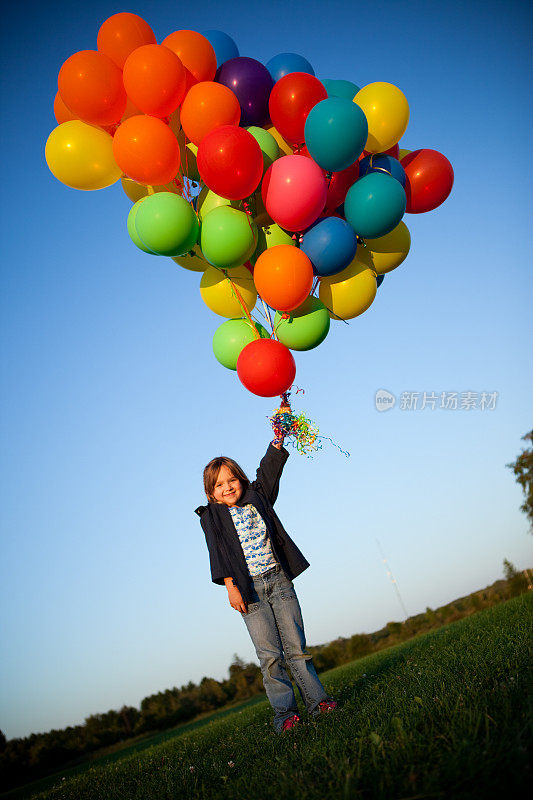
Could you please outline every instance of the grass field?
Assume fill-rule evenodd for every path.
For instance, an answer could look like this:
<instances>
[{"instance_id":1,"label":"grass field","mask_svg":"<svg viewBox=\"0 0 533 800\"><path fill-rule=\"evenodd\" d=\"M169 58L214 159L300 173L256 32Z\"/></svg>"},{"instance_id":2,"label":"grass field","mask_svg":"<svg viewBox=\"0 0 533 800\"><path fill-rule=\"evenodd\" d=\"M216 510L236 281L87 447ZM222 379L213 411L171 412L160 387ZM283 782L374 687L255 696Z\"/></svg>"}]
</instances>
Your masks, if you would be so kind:
<instances>
[{"instance_id":1,"label":"grass field","mask_svg":"<svg viewBox=\"0 0 533 800\"><path fill-rule=\"evenodd\" d=\"M531 668L533 595L527 594L392 648L329 671L320 676L327 690L340 701L340 709L278 737L272 730L270 705L264 700L216 717L140 752L130 754L71 778L57 778L54 787L33 797L43 800L179 800L202 798L236 800L319 800L326 798L381 798L389 800L420 800L424 798L513 798L526 795L531 785Z\"/></svg>"}]
</instances>

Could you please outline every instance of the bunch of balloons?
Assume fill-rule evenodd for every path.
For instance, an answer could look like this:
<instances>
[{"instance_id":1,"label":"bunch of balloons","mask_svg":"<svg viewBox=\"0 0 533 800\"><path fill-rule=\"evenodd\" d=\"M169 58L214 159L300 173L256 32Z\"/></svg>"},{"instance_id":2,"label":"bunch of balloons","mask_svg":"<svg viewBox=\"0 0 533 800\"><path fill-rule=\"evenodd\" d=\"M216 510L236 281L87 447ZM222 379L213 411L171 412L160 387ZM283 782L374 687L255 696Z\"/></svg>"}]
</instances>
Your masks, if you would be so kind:
<instances>
[{"instance_id":1,"label":"bunch of balloons","mask_svg":"<svg viewBox=\"0 0 533 800\"><path fill-rule=\"evenodd\" d=\"M101 189L119 181L133 204L127 220L128 232L135 245L148 254L171 257L179 266L201 273L200 297L214 313L227 319L215 331L212 350L220 363L236 372L245 387L261 397L280 395L293 384L296 370L293 352L316 348L327 336L331 320L352 320L370 307L384 275L399 266L409 253L410 235L403 214L431 211L447 199L453 184L453 168L444 155L432 149L406 150L398 147L409 120L409 105L402 91L391 83L375 82L361 88L347 80L319 80L307 59L294 53L280 53L265 64L240 54L234 41L222 31L175 30L158 44L149 24L133 13L117 13L105 21L98 32L97 49L77 52L60 68L54 110L58 124L46 142L46 160L54 176L70 187L85 190ZM251 315L256 307L263 321Z\"/></svg>"}]
</instances>

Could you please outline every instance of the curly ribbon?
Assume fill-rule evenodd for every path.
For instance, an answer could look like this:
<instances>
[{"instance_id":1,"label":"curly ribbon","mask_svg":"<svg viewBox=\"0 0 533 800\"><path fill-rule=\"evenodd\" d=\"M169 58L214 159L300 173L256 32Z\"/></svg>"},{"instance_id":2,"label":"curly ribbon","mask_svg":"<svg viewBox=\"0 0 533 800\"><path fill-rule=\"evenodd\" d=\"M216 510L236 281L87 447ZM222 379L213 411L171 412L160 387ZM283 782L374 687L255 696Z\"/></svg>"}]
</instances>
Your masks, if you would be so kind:
<instances>
[{"instance_id":1,"label":"curly ribbon","mask_svg":"<svg viewBox=\"0 0 533 800\"><path fill-rule=\"evenodd\" d=\"M382 172L391 176L392 178L392 172L383 167L374 167L373 164L373 159L376 154L372 154L370 155L369 168L373 170L373 171L377 171Z\"/></svg>"},{"instance_id":2,"label":"curly ribbon","mask_svg":"<svg viewBox=\"0 0 533 800\"><path fill-rule=\"evenodd\" d=\"M273 428L277 440L281 441L284 437L291 437L291 443L299 453L309 458L317 451L323 448L322 442L326 440L339 449L346 457L350 457L350 453L344 450L329 437L321 435L316 424L302 413L296 414L289 408L288 399L290 391L281 395L282 403L269 419ZM303 389L297 388L296 393L300 392L305 393Z\"/></svg>"}]
</instances>

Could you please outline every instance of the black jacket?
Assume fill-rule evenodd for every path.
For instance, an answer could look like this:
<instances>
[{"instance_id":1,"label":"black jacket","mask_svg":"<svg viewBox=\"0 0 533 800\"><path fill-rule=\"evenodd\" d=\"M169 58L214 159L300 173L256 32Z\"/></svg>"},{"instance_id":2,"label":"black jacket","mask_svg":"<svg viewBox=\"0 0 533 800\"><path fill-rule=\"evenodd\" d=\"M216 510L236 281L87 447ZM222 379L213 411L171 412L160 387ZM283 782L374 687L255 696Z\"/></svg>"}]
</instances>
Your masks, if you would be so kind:
<instances>
[{"instance_id":1,"label":"black jacket","mask_svg":"<svg viewBox=\"0 0 533 800\"><path fill-rule=\"evenodd\" d=\"M237 505L253 504L265 522L274 555L291 581L310 565L284 529L273 508L279 489L279 482L283 467L289 455L285 448L278 449L270 443L257 471L257 477L243 494ZM205 534L209 554L212 580L215 584L224 585L224 578L232 577L246 603L252 602L253 582L248 569L240 541L227 505L209 502L207 506L200 506L194 511L199 515L202 528Z\"/></svg>"}]
</instances>

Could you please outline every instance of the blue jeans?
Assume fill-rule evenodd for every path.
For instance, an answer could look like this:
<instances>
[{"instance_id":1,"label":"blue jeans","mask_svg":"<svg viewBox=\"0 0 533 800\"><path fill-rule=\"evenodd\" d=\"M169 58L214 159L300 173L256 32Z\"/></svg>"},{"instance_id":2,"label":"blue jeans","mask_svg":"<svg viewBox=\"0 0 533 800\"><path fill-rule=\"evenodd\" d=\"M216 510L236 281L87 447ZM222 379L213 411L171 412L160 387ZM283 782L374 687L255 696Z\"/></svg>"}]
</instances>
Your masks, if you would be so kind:
<instances>
[{"instance_id":1,"label":"blue jeans","mask_svg":"<svg viewBox=\"0 0 533 800\"><path fill-rule=\"evenodd\" d=\"M319 713L318 706L321 701L332 699L327 694L316 673L311 654L306 653L306 643L301 609L292 582L287 577L279 564L273 568L253 578L254 590L253 599L248 605L246 614L241 612L255 647L262 673L265 690L274 712L273 724L276 732L281 733L284 720L299 712L292 684L284 665L288 664L308 713L313 716Z\"/></svg>"}]
</instances>

